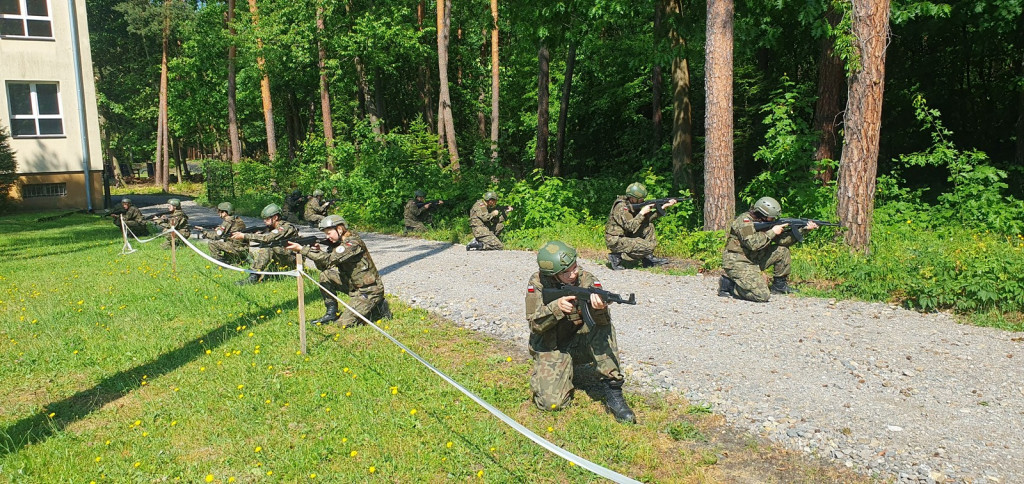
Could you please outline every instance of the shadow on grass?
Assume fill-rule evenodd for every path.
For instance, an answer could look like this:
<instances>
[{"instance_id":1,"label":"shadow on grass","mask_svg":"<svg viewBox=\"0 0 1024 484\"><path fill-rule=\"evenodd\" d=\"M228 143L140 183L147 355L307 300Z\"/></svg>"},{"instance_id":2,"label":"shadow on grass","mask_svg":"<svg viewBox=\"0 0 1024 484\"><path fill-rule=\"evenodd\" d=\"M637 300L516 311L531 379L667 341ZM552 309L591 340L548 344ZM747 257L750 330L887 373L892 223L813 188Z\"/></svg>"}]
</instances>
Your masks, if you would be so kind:
<instances>
[{"instance_id":1,"label":"shadow on grass","mask_svg":"<svg viewBox=\"0 0 1024 484\"><path fill-rule=\"evenodd\" d=\"M185 343L181 347L164 354L146 364L122 371L105 378L92 388L81 391L62 400L47 404L42 411L22 419L0 430L0 458L17 452L27 446L40 443L61 432L70 425L85 418L98 409L140 388L143 374L151 382L161 376L176 370L204 355L207 349L221 346L241 334L234 329L243 323L252 328L257 327L268 320L252 320L241 316ZM233 290L241 297L249 300L250 307L261 307L251 299L245 297L237 288L224 286L228 290ZM297 300L291 300L276 308L284 310L297 308Z\"/></svg>"}]
</instances>

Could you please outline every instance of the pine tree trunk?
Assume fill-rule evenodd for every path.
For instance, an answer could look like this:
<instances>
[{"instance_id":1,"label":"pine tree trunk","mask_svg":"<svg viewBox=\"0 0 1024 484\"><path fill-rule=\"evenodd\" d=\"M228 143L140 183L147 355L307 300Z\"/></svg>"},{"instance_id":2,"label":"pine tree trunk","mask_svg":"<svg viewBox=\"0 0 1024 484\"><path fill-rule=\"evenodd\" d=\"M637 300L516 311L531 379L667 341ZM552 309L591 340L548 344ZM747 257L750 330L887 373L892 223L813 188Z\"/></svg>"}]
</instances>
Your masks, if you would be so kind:
<instances>
[{"instance_id":1,"label":"pine tree trunk","mask_svg":"<svg viewBox=\"0 0 1024 484\"><path fill-rule=\"evenodd\" d=\"M257 36L257 43L258 51L257 64L261 75L261 92L267 138L267 142L268 156L273 160L276 156L277 149L276 140L276 132L274 122L269 76L266 71L265 60L262 54L263 44L261 37ZM257 0L248 0L250 10L254 27L257 31L259 22Z\"/></svg>"},{"instance_id":2,"label":"pine tree trunk","mask_svg":"<svg viewBox=\"0 0 1024 484\"><path fill-rule=\"evenodd\" d=\"M324 44L326 37L325 31L324 10L322 5L318 5L316 12L316 17L318 37L317 41L318 55L318 66L320 77L320 94L323 131L327 150L326 169L332 172L335 171L333 150L334 146L334 137L328 80L326 68L326 51Z\"/></svg>"},{"instance_id":3,"label":"pine tree trunk","mask_svg":"<svg viewBox=\"0 0 1024 484\"><path fill-rule=\"evenodd\" d=\"M684 188L689 189L691 194L697 194L697 186L693 166L692 107L689 95L690 91L690 78L685 40L675 28L671 28L668 33L674 54L672 64L673 117L672 134L672 175L674 188L679 189ZM679 0L668 0L665 6L667 15L671 17L677 15L681 20L683 16L682 6Z\"/></svg>"},{"instance_id":4,"label":"pine tree trunk","mask_svg":"<svg viewBox=\"0 0 1024 484\"><path fill-rule=\"evenodd\" d=\"M662 119L661 104L661 93L663 81L661 65L655 56L653 61L652 74L652 105L652 133L650 155L654 156L660 148L661 142ZM656 0L654 3L654 35L653 50L657 52L664 36L663 19L662 11L664 7L661 1Z\"/></svg>"},{"instance_id":5,"label":"pine tree trunk","mask_svg":"<svg viewBox=\"0 0 1024 484\"><path fill-rule=\"evenodd\" d=\"M1018 117L1016 125L1016 131L1015 162L1018 167L1024 166L1024 84L1018 84ZM1024 79L1024 54L1022 54L1020 60L1020 76ZM1024 37L1024 28L1021 31L1021 37Z\"/></svg>"},{"instance_id":6,"label":"pine tree trunk","mask_svg":"<svg viewBox=\"0 0 1024 484\"><path fill-rule=\"evenodd\" d=\"M170 0L165 0L163 15L161 75L160 79L157 140L156 148L157 152L154 170L156 184L166 192L168 188L167 171L168 160L166 147L168 131L167 127L168 91L168 46L170 30Z\"/></svg>"},{"instance_id":7,"label":"pine tree trunk","mask_svg":"<svg viewBox=\"0 0 1024 484\"><path fill-rule=\"evenodd\" d=\"M884 83L886 45L888 40L890 4L885 0L852 0L852 27L855 49L860 65L850 76L848 98L844 123L844 135L845 141L842 152L838 182L838 215L841 225L847 228L844 234L845 241L852 248L865 254L870 252L870 233L874 204Z\"/></svg>"},{"instance_id":8,"label":"pine tree trunk","mask_svg":"<svg viewBox=\"0 0 1024 484\"><path fill-rule=\"evenodd\" d=\"M381 135L379 119L375 102L375 98L369 87L369 82L366 74L365 67L359 56L355 56L354 61L356 67L358 87L359 105L362 112L362 118L367 119L372 127L372 131L377 135Z\"/></svg>"},{"instance_id":9,"label":"pine tree trunk","mask_svg":"<svg viewBox=\"0 0 1024 484\"><path fill-rule=\"evenodd\" d=\"M493 20L493 26L491 34L491 102L491 124L490 128L491 150L491 159L497 159L498 155L499 121L499 38L498 15L498 5L497 0L491 0L491 12Z\"/></svg>"},{"instance_id":10,"label":"pine tree trunk","mask_svg":"<svg viewBox=\"0 0 1024 484\"><path fill-rule=\"evenodd\" d=\"M707 0L706 86L707 106L706 121L704 226L704 230L724 230L735 215L735 188L733 158L733 28L734 6L732 0Z\"/></svg>"},{"instance_id":11,"label":"pine tree trunk","mask_svg":"<svg viewBox=\"0 0 1024 484\"><path fill-rule=\"evenodd\" d=\"M549 131L549 71L550 55L545 43L542 39L538 52L538 94L537 137L535 153L535 169L539 169L543 170L546 168Z\"/></svg>"},{"instance_id":12,"label":"pine tree trunk","mask_svg":"<svg viewBox=\"0 0 1024 484\"><path fill-rule=\"evenodd\" d=\"M552 175L556 176L561 176L561 168L563 157L565 143L567 118L568 108L570 100L574 67L576 59L576 42L570 41L567 57L564 79L563 83L559 111L559 115L556 127L556 147L553 159Z\"/></svg>"},{"instance_id":13,"label":"pine tree trunk","mask_svg":"<svg viewBox=\"0 0 1024 484\"><path fill-rule=\"evenodd\" d=\"M828 37L821 39L821 45L818 64L818 98L815 108L814 129L820 133L815 153L815 160L819 162L823 160L835 160L838 143L838 132L842 90L845 79L843 61L834 52L834 41ZM829 166L818 165L816 177L825 185L834 179L834 169ZM827 20L834 28L840 20L840 15L830 6L826 16Z\"/></svg>"},{"instance_id":14,"label":"pine tree trunk","mask_svg":"<svg viewBox=\"0 0 1024 484\"><path fill-rule=\"evenodd\" d=\"M228 110L229 124L230 158L232 163L239 163L241 156L241 147L237 116L236 100L237 94L236 67L237 47L235 44L236 34L236 30L233 23L235 15L235 0L228 0L227 13L227 22L230 40L230 44L228 48Z\"/></svg>"},{"instance_id":15,"label":"pine tree trunk","mask_svg":"<svg viewBox=\"0 0 1024 484\"><path fill-rule=\"evenodd\" d=\"M444 139L447 143L450 159L450 168L455 171L459 171L459 157L456 142L448 80L448 51L450 27L451 0L438 0L438 52L439 74L439 97L438 124L439 140Z\"/></svg>"}]
</instances>

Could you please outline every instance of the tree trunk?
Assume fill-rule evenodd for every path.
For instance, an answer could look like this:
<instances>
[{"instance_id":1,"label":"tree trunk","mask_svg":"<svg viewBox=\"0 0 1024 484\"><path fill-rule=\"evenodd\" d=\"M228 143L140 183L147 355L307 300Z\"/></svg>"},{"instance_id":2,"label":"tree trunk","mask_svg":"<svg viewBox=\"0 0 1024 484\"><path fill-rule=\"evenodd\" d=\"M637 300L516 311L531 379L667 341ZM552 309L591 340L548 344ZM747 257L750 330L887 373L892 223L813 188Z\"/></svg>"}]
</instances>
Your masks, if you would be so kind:
<instances>
[{"instance_id":1,"label":"tree trunk","mask_svg":"<svg viewBox=\"0 0 1024 484\"><path fill-rule=\"evenodd\" d=\"M420 98L422 102L422 107L424 122L429 130L434 130L434 113L432 107L431 85L430 81L431 75L428 64L422 64L419 69L418 81ZM422 32L426 9L425 0L420 0L417 6L417 20L418 30ZM439 136L441 131L438 131Z\"/></svg>"},{"instance_id":2,"label":"tree trunk","mask_svg":"<svg viewBox=\"0 0 1024 484\"><path fill-rule=\"evenodd\" d=\"M490 128L491 150L491 159L497 159L498 155L499 121L499 38L498 15L498 5L497 0L491 0L491 12L493 20L493 26L491 34L491 72L492 76L491 83L491 124Z\"/></svg>"},{"instance_id":3,"label":"tree trunk","mask_svg":"<svg viewBox=\"0 0 1024 484\"><path fill-rule=\"evenodd\" d=\"M439 97L438 124L439 142L446 140L449 153L451 170L459 171L459 157L457 149L448 80L448 51L450 27L451 0L437 0L438 42L439 82Z\"/></svg>"},{"instance_id":4,"label":"tree trunk","mask_svg":"<svg viewBox=\"0 0 1024 484\"><path fill-rule=\"evenodd\" d=\"M675 28L670 28L668 33L674 54L672 64L673 117L672 136L672 169L673 185L676 190L683 188L689 189L691 194L697 195L697 186L693 171L692 107L690 97L690 77L688 65L688 56L685 40ZM684 17L680 0L668 0L665 6L667 15L671 17L678 16L681 21Z\"/></svg>"},{"instance_id":5,"label":"tree trunk","mask_svg":"<svg viewBox=\"0 0 1024 484\"><path fill-rule=\"evenodd\" d=\"M1024 166L1024 84L1018 84L1018 117L1016 125L1016 139L1015 162L1018 167ZM1024 54L1022 54L1020 61L1020 76L1024 80ZM1022 37L1024 37L1024 29L1021 30Z\"/></svg>"},{"instance_id":6,"label":"tree trunk","mask_svg":"<svg viewBox=\"0 0 1024 484\"><path fill-rule=\"evenodd\" d=\"M228 105L230 152L230 158L232 163L239 163L241 155L241 147L237 116L236 99L237 95L236 66L237 46L235 45L236 31L233 23L235 15L235 0L228 0L227 20L230 42L228 49Z\"/></svg>"},{"instance_id":7,"label":"tree trunk","mask_svg":"<svg viewBox=\"0 0 1024 484\"><path fill-rule=\"evenodd\" d=\"M706 114L705 172L704 230L724 230L735 215L735 187L733 157L733 27L734 5L732 0L707 0L706 86Z\"/></svg>"},{"instance_id":8,"label":"tree trunk","mask_svg":"<svg viewBox=\"0 0 1024 484\"><path fill-rule=\"evenodd\" d=\"M652 77L652 130L651 147L650 151L652 158L660 148L661 142L662 118L661 105L661 93L663 81L661 66L656 56L653 60ZM658 51L664 37L663 18L662 12L664 7L661 1L654 1L654 39L653 48L656 53Z\"/></svg>"},{"instance_id":9,"label":"tree trunk","mask_svg":"<svg viewBox=\"0 0 1024 484\"><path fill-rule=\"evenodd\" d=\"M374 68L373 96L374 102L372 106L374 111L373 115L377 120L377 129L374 131L379 135L385 132L386 115L384 115L385 111L385 100L383 95L384 91L383 80L383 76L379 67Z\"/></svg>"},{"instance_id":10,"label":"tree trunk","mask_svg":"<svg viewBox=\"0 0 1024 484\"><path fill-rule=\"evenodd\" d=\"M538 94L537 137L535 153L535 163L534 168L542 170L546 168L547 156L547 149L549 134L549 67L550 55L545 43L542 39L538 52Z\"/></svg>"},{"instance_id":11,"label":"tree trunk","mask_svg":"<svg viewBox=\"0 0 1024 484\"><path fill-rule=\"evenodd\" d=\"M561 96L559 114L556 130L556 148L553 159L552 175L557 176L561 176L561 167L564 151L566 132L567 116L570 99L574 67L576 59L576 42L570 41Z\"/></svg>"},{"instance_id":12,"label":"tree trunk","mask_svg":"<svg viewBox=\"0 0 1024 484\"><path fill-rule=\"evenodd\" d=\"M815 108L814 128L818 131L819 137L815 153L815 160L819 162L823 160L835 160L838 143L838 134L840 110L840 99L845 77L843 61L834 52L834 40L828 37L821 39L821 46L818 65L818 98ZM816 176L823 184L827 184L834 179L834 169L830 166L823 166L818 164ZM830 5L825 17L832 27L836 27L840 20L840 15Z\"/></svg>"},{"instance_id":13,"label":"tree trunk","mask_svg":"<svg viewBox=\"0 0 1024 484\"><path fill-rule=\"evenodd\" d=\"M298 113L297 102L293 90L286 93L285 117L287 142L288 160L294 160L298 141L301 137L300 128L300 123Z\"/></svg>"},{"instance_id":14,"label":"tree trunk","mask_svg":"<svg viewBox=\"0 0 1024 484\"><path fill-rule=\"evenodd\" d=\"M326 50L324 46L324 42L326 38L325 31L324 14L322 5L317 5L316 16L318 36L317 42L318 54L318 66L320 77L320 94L323 131L327 150L326 169L332 172L335 170L333 153L334 143L334 135L329 90L329 84L326 69Z\"/></svg>"},{"instance_id":15,"label":"tree trunk","mask_svg":"<svg viewBox=\"0 0 1024 484\"><path fill-rule=\"evenodd\" d=\"M844 120L844 135L845 141L842 152L838 182L838 215L841 225L847 228L844 235L845 242L856 250L866 254L870 252L870 231L873 214L879 147L879 139L884 85L885 57L889 31L890 2L883 0L853 0L852 15L853 46L860 65L850 76L848 98Z\"/></svg>"},{"instance_id":16,"label":"tree trunk","mask_svg":"<svg viewBox=\"0 0 1024 484\"><path fill-rule=\"evenodd\" d=\"M258 68L262 75L261 80L261 92L267 138L267 143L268 155L271 159L275 158L277 150L276 141L276 130L275 130L269 77L266 71L265 60L262 54L263 44L262 38L257 35L257 45L259 53L257 59ZM248 0L250 12L251 12L254 29L258 30L259 19L258 16L258 8L256 0Z\"/></svg>"},{"instance_id":17,"label":"tree trunk","mask_svg":"<svg viewBox=\"0 0 1024 484\"><path fill-rule=\"evenodd\" d=\"M170 0L165 0L163 13L162 50L161 72L159 98L157 144L156 149L157 153L154 170L155 181L165 193L168 189L168 171L167 167L168 161L167 139L168 133L167 123L168 95L168 46L170 30Z\"/></svg>"},{"instance_id":18,"label":"tree trunk","mask_svg":"<svg viewBox=\"0 0 1024 484\"><path fill-rule=\"evenodd\" d=\"M364 66L359 56L355 56L354 61L356 67L358 87L359 103L363 117L369 120L373 132L377 135L381 134L380 124L374 96L370 89Z\"/></svg>"}]
</instances>

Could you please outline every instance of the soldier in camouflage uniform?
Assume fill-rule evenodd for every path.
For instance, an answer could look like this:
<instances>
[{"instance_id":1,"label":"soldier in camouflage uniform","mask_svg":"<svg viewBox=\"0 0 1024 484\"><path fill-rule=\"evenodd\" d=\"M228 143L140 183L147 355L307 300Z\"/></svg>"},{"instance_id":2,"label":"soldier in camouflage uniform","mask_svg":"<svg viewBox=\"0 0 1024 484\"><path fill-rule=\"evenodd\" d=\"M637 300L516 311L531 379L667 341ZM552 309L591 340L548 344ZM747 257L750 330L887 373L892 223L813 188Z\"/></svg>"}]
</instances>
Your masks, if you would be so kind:
<instances>
[{"instance_id":1,"label":"soldier in camouflage uniform","mask_svg":"<svg viewBox=\"0 0 1024 484\"><path fill-rule=\"evenodd\" d=\"M295 258L283 246L269 247L265 245L272 242L283 242L298 237L299 233L297 228L290 223L281 219L281 210L279 206L273 203L268 205L262 210L261 215L266 227L269 231L261 233L246 233L236 232L232 233L230 239L245 242L257 242L262 245L256 249L252 267L252 271L270 271L268 267L273 259L282 267L292 267ZM244 285L262 282L264 279L261 275L253 273L246 279L236 282L239 285Z\"/></svg>"},{"instance_id":2,"label":"soldier in camouflage uniform","mask_svg":"<svg viewBox=\"0 0 1024 484\"><path fill-rule=\"evenodd\" d=\"M284 203L282 207L282 218L287 221L294 224L300 224L302 221L300 217L300 212L304 210L304 198L301 193L301 191L296 189L292 191L289 195L285 197Z\"/></svg>"},{"instance_id":3,"label":"soldier in camouflage uniform","mask_svg":"<svg viewBox=\"0 0 1024 484\"><path fill-rule=\"evenodd\" d=\"M621 369L614 327L611 322L609 309L599 295L591 295L590 301L580 301L574 296L566 296L545 304L542 295L545 287L557 288L564 283L581 287L602 287L594 275L579 268L576 262L577 254L573 248L560 241L551 241L542 247L537 256L539 271L530 278L525 299L526 315L530 328L529 351L534 360L534 367L530 382L534 403L543 410L558 410L570 403L573 393L573 365L593 362L606 387L606 406L619 421L636 423L635 415L622 396L623 375ZM591 330L582 319L580 304L589 304L595 325Z\"/></svg>"},{"instance_id":4,"label":"soldier in camouflage uniform","mask_svg":"<svg viewBox=\"0 0 1024 484\"><path fill-rule=\"evenodd\" d=\"M649 267L666 264L669 260L652 256L657 243L653 221L660 216L654 209L653 204L644 206L634 213L632 205L642 203L647 195L647 188L642 183L632 183L627 187L625 195L618 196L613 204L606 224L605 235L606 245L610 251L609 258L610 265L613 270L622 270L622 261L640 262L642 266ZM678 203L673 199L663 205L662 210Z\"/></svg>"},{"instance_id":5,"label":"soldier in camouflage uniform","mask_svg":"<svg viewBox=\"0 0 1024 484\"><path fill-rule=\"evenodd\" d=\"M305 207L304 216L305 220L308 221L311 226L316 227L319 223L328 213L330 202L323 201L324 192L318 189L314 191L312 195L307 202Z\"/></svg>"},{"instance_id":6,"label":"soldier in camouflage uniform","mask_svg":"<svg viewBox=\"0 0 1024 484\"><path fill-rule=\"evenodd\" d=\"M348 306L371 320L390 319L391 315L384 293L384 287L376 267L364 243L357 234L347 229L347 223L340 215L330 215L321 220L319 226L328 238L327 246L303 246L291 241L286 249L299 253L313 261L321 272L319 282L331 292L321 290L326 309L325 316L311 322L315 324L328 324L337 320L342 328L346 328L364 324L352 311L345 311L339 316L339 307L334 295L341 291L347 292L349 297Z\"/></svg>"},{"instance_id":7,"label":"soldier in camouflage uniform","mask_svg":"<svg viewBox=\"0 0 1024 484\"><path fill-rule=\"evenodd\" d=\"M425 203L425 193L420 190L415 190L414 199L409 200L404 207L404 232L422 232L427 230L426 224L430 223L432 218L430 210L436 206L432 203ZM444 202L439 200L436 204L443 204Z\"/></svg>"},{"instance_id":8,"label":"soldier in camouflage uniform","mask_svg":"<svg viewBox=\"0 0 1024 484\"><path fill-rule=\"evenodd\" d=\"M789 246L798 242L788 229L788 224L777 225L766 231L759 232L754 229L754 222L769 222L777 218L781 212L781 205L772 197L761 197L748 211L741 214L731 223L728 237L723 253L723 267L725 274L720 278L719 297L734 297L756 302L767 302L771 294L784 294L798 292L787 284L791 261ZM761 272L774 265L774 277L770 288ZM805 230L814 230L819 226L812 221L808 223Z\"/></svg>"},{"instance_id":9,"label":"soldier in camouflage uniform","mask_svg":"<svg viewBox=\"0 0 1024 484\"><path fill-rule=\"evenodd\" d=\"M512 211L513 207L503 207L499 210L496 206L498 196L494 191L489 191L484 194L483 199L479 200L472 206L469 216L469 223L475 239L465 246L467 250L502 250L504 246L498 237L503 231L507 213Z\"/></svg>"},{"instance_id":10,"label":"soldier in camouflage uniform","mask_svg":"<svg viewBox=\"0 0 1024 484\"><path fill-rule=\"evenodd\" d=\"M137 236L142 235L147 235L149 231L145 223L141 211L135 206L129 198L123 198L121 201L121 208L114 211L110 214L116 227L121 228L122 219L129 230Z\"/></svg>"},{"instance_id":11,"label":"soldier in camouflage uniform","mask_svg":"<svg viewBox=\"0 0 1024 484\"><path fill-rule=\"evenodd\" d=\"M223 202L217 205L218 213L223 222L214 230L203 230L201 226L195 229L202 230L203 236L209 240L209 252L214 259L228 264L244 261L248 256L248 246L241 241L230 238L231 234L245 229L245 223L239 217L233 216L233 205L229 202Z\"/></svg>"},{"instance_id":12,"label":"soldier in camouflage uniform","mask_svg":"<svg viewBox=\"0 0 1024 484\"><path fill-rule=\"evenodd\" d=\"M166 230L168 230L173 227L181 234L183 238L189 238L191 234L188 222L188 218L182 209L180 200L176 198L172 198L168 200L170 214L160 216L160 217L154 220L156 224ZM171 246L171 239L176 236L172 233L166 236L166 240L160 247L168 250Z\"/></svg>"}]
</instances>

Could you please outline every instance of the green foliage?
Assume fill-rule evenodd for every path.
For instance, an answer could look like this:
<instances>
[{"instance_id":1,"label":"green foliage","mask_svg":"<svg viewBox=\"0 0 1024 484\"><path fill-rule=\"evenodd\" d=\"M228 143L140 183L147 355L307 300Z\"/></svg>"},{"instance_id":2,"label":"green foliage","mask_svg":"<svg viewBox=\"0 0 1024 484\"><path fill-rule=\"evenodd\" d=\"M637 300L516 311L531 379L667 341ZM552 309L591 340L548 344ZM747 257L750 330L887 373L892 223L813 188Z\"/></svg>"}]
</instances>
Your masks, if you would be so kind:
<instances>
[{"instance_id":1,"label":"green foliage","mask_svg":"<svg viewBox=\"0 0 1024 484\"><path fill-rule=\"evenodd\" d=\"M0 212L6 211L10 205L9 191L17 180L17 164L14 151L11 149L9 140L10 136L6 128L0 124Z\"/></svg>"},{"instance_id":2,"label":"green foliage","mask_svg":"<svg viewBox=\"0 0 1024 484\"><path fill-rule=\"evenodd\" d=\"M708 439L693 423L687 420L681 420L677 422L674 422L668 427L667 432L674 440L679 441L683 440L688 441L695 441L706 442Z\"/></svg>"}]
</instances>

